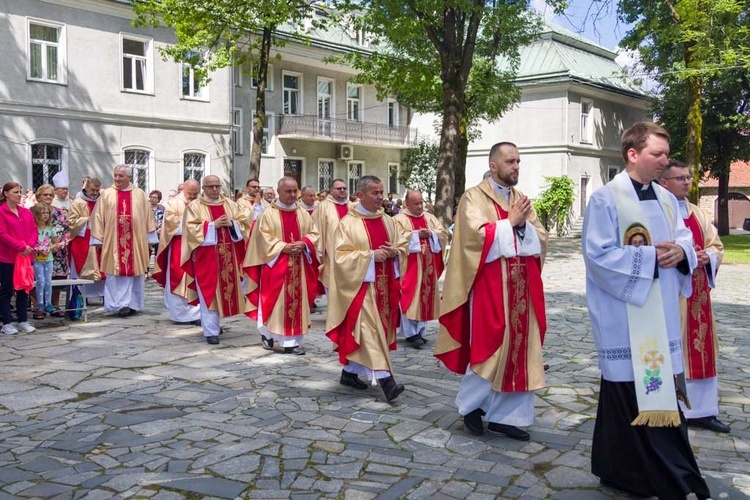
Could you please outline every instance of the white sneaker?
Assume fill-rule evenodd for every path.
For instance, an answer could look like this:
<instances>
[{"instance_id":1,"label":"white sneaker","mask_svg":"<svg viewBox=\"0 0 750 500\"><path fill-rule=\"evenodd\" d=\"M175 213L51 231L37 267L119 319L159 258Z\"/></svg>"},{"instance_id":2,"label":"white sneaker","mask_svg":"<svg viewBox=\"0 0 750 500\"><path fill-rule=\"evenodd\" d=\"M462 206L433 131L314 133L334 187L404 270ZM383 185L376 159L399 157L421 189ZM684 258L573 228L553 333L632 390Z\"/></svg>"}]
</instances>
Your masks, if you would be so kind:
<instances>
[{"instance_id":1,"label":"white sneaker","mask_svg":"<svg viewBox=\"0 0 750 500\"><path fill-rule=\"evenodd\" d=\"M36 331L36 329L34 326L27 322L20 322L22 323L18 323L18 331L20 331L24 333L31 333Z\"/></svg>"},{"instance_id":2,"label":"white sneaker","mask_svg":"<svg viewBox=\"0 0 750 500\"><path fill-rule=\"evenodd\" d=\"M3 324L2 330L1 330L3 334L8 335L14 335L18 333L18 329L15 327L13 323L9 323L4 325Z\"/></svg>"}]
</instances>

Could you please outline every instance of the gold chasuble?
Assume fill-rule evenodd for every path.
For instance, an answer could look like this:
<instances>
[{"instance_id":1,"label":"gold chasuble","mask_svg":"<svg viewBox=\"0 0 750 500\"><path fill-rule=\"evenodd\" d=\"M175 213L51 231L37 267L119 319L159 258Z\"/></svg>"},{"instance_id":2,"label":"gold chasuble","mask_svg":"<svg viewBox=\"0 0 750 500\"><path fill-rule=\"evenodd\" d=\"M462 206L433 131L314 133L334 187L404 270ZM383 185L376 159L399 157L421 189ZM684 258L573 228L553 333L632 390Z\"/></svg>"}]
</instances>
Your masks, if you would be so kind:
<instances>
[{"instance_id":1,"label":"gold chasuble","mask_svg":"<svg viewBox=\"0 0 750 500\"><path fill-rule=\"evenodd\" d=\"M188 277L181 264L182 242L182 235L176 234L182 225L183 214L189 202L185 199L183 192L179 194L167 202L165 209L158 249L155 260L154 272L152 276L162 288L167 288L171 293L183 297L189 302L194 302L197 298L196 292L188 287ZM169 271L169 283L167 283L167 267Z\"/></svg>"},{"instance_id":2,"label":"gold chasuble","mask_svg":"<svg viewBox=\"0 0 750 500\"><path fill-rule=\"evenodd\" d=\"M340 220L351 210L357 205L347 201L344 205L336 203L330 194L325 200L318 204L313 213L312 218L320 234L318 249L321 255L320 278L321 283L327 287L329 286L331 267L330 261L333 257L334 250L333 245L334 235Z\"/></svg>"},{"instance_id":3,"label":"gold chasuble","mask_svg":"<svg viewBox=\"0 0 750 500\"><path fill-rule=\"evenodd\" d=\"M90 244L91 230L87 226L83 236L79 236L80 231L87 225L97 200L89 200L77 198L72 201L71 208L68 214L68 225L70 233L73 237L70 244L71 267L74 267L79 278L98 281L104 278L100 270L100 266L101 256L99 248Z\"/></svg>"},{"instance_id":4,"label":"gold chasuble","mask_svg":"<svg viewBox=\"0 0 750 500\"><path fill-rule=\"evenodd\" d=\"M547 234L533 209L528 221L537 232L542 248L541 258L529 257L500 258L490 263L484 263L495 238L497 220L507 219L510 206L493 188L488 179L477 186L466 191L459 203L456 217L451 256L448 262L440 310L440 326L434 354L452 371L463 375L469 367L478 375L491 382L494 392L526 392L545 387L541 350L546 322L541 270L547 244ZM512 187L509 200L512 204L521 194Z\"/></svg>"},{"instance_id":5,"label":"gold chasuble","mask_svg":"<svg viewBox=\"0 0 750 500\"><path fill-rule=\"evenodd\" d=\"M157 223L146 194L140 189L130 184L125 190L118 190L113 186L102 190L89 221L92 238L102 241L101 254L101 271L116 276L137 276L147 274L150 254L147 235L157 229Z\"/></svg>"},{"instance_id":6,"label":"gold chasuble","mask_svg":"<svg viewBox=\"0 0 750 500\"><path fill-rule=\"evenodd\" d=\"M202 196L189 203L185 210L182 223L181 264L187 275L187 284L191 290L197 291L196 282L200 287L204 300L209 310L218 312L221 317L227 317L246 312L246 304L241 285L242 277L242 263L244 259L245 243L249 230L248 222L242 209L234 202L222 195L215 203ZM216 227L216 244L203 246L210 222L219 218L223 215L239 223L242 239L236 242L232 242L232 230L227 227ZM198 304L198 298L189 303L193 305Z\"/></svg>"},{"instance_id":7,"label":"gold chasuble","mask_svg":"<svg viewBox=\"0 0 750 500\"><path fill-rule=\"evenodd\" d=\"M392 371L389 350L396 350L396 334L400 319L399 314L400 284L394 264L399 266L398 272L403 275L408 247L408 242L394 221L381 210L372 215L363 215L354 207L340 222L331 242L334 250L329 293L326 329L327 335L335 345L341 364L346 365L352 361L371 369ZM390 259L374 265L374 282L365 282L374 251L387 242L398 250L398 260Z\"/></svg>"},{"instance_id":8,"label":"gold chasuble","mask_svg":"<svg viewBox=\"0 0 750 500\"><path fill-rule=\"evenodd\" d=\"M405 274L401 276L402 285L401 308L402 313L406 318L416 321L429 321L438 318L440 296L438 288L438 280L444 269L443 254L449 239L448 231L443 227L434 215L426 212L417 217L404 208L393 219L402 229L407 240L411 238L414 230L429 229L436 232L441 249L439 253L432 253L429 239L420 239L421 252L408 254Z\"/></svg>"},{"instance_id":9,"label":"gold chasuble","mask_svg":"<svg viewBox=\"0 0 750 500\"><path fill-rule=\"evenodd\" d=\"M262 312L262 322L271 333L284 336L297 336L307 332L310 325L310 312L317 292L318 262L316 246L319 236L318 231L307 211L298 204L293 208L286 208L274 202L257 219L248 246L243 266L249 278L247 293L249 311L245 314L257 321L259 305ZM299 241L305 242L307 251L296 255L283 254L282 250L286 244ZM265 265L275 260L272 266Z\"/></svg>"},{"instance_id":10,"label":"gold chasuble","mask_svg":"<svg viewBox=\"0 0 750 500\"><path fill-rule=\"evenodd\" d=\"M711 270L700 266L692 273L692 296L687 299L680 294L682 338L684 365L686 377L691 380L710 378L718 376L716 366L719 349L712 310L708 272L716 273L716 269ZM711 250L716 258L716 266L719 266L723 257L723 246L715 227L700 208L687 202L688 218L684 219L685 224L691 231L697 250Z\"/></svg>"}]
</instances>

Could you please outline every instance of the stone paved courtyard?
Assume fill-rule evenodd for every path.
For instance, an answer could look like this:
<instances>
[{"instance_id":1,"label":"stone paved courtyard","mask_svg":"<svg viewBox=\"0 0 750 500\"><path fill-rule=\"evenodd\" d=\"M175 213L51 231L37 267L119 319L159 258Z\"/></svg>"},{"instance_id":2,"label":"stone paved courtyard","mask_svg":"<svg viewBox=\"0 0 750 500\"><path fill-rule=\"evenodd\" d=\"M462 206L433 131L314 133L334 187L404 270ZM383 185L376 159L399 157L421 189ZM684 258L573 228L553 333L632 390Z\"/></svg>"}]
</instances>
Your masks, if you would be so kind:
<instances>
[{"instance_id":1,"label":"stone paved courtyard","mask_svg":"<svg viewBox=\"0 0 750 500\"><path fill-rule=\"evenodd\" d=\"M123 320L94 311L87 324L48 320L37 322L37 333L0 338L0 499L22 497L51 498L384 498L544 498L577 499L619 498L620 492L601 487L588 470L599 377L585 304L583 267L578 240L553 240L544 273L549 325L544 357L550 365L546 390L538 391L531 442L520 442L489 434L477 438L466 433L453 402L460 378L446 371L432 356L431 349L414 350L401 345L393 355L397 379L408 388L393 404L385 403L377 386L361 392L338 385L340 367L323 332L324 316L318 313L307 343L308 356L287 356L261 350L259 336L246 317L227 319L220 346L207 346L198 327L188 328L171 323L163 310L161 290L149 281L146 312ZM750 497L750 339L748 334L750 266L724 266L713 296L721 345L720 374L721 418L733 428L730 436L691 430L690 439L715 499ZM434 341L436 326L429 330L430 349Z\"/></svg>"}]
</instances>

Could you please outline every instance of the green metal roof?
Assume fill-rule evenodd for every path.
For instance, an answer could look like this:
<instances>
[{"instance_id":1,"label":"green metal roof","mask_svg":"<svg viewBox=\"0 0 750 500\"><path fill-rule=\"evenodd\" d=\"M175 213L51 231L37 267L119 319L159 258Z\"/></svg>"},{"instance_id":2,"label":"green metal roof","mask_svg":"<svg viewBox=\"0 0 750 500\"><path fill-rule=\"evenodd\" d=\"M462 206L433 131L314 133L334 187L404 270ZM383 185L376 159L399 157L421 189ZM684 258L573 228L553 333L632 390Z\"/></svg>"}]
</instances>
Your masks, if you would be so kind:
<instances>
[{"instance_id":1,"label":"green metal roof","mask_svg":"<svg viewBox=\"0 0 750 500\"><path fill-rule=\"evenodd\" d=\"M640 85L627 75L626 70L615 61L617 54L564 28L547 22L545 28L537 41L520 49L520 63L516 80L518 84L524 84L569 81L577 81L606 89L642 97L648 96Z\"/></svg>"}]
</instances>

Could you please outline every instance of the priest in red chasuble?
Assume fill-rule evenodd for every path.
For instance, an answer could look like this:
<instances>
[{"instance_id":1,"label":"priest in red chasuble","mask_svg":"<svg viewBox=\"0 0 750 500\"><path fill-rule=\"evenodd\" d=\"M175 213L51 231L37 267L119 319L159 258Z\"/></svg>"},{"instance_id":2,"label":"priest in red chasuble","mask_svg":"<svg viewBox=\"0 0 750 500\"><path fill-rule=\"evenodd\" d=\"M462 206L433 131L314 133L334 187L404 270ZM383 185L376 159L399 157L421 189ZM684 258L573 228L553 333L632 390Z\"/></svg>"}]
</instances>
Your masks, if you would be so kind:
<instances>
[{"instance_id":1,"label":"priest in red chasuble","mask_svg":"<svg viewBox=\"0 0 750 500\"><path fill-rule=\"evenodd\" d=\"M687 408L683 401L679 402L689 426L703 428L722 433L730 433L730 427L717 418L719 410L718 395L717 360L719 349L711 303L710 292L715 286L717 272L723 258L723 246L716 229L702 209L687 200L693 176L688 166L680 161L670 161L662 171L659 183L677 198L680 211L685 224L692 234L699 266L692 273L692 294L688 299L681 295L680 300L683 354L688 399L691 407Z\"/></svg>"},{"instance_id":2,"label":"priest in red chasuble","mask_svg":"<svg viewBox=\"0 0 750 500\"><path fill-rule=\"evenodd\" d=\"M304 355L304 336L311 324L310 313L317 291L318 260L316 246L319 235L310 215L297 201L297 181L291 177L282 177L277 185L278 197L258 218L250 238L243 266L249 278L247 293L250 309L247 316L257 321L264 349L272 350L276 344L286 354Z\"/></svg>"},{"instance_id":3,"label":"priest in red chasuble","mask_svg":"<svg viewBox=\"0 0 750 500\"><path fill-rule=\"evenodd\" d=\"M95 205L100 195L101 181L95 178L88 178L77 198L72 201L68 216L68 227L72 236L69 253L71 261L70 266L70 274L73 279L81 278L95 281L95 283L82 286L82 293L85 298L104 297L104 276L100 270L101 255L100 247L91 245L91 232L89 228L89 221Z\"/></svg>"},{"instance_id":4,"label":"priest in red chasuble","mask_svg":"<svg viewBox=\"0 0 750 500\"><path fill-rule=\"evenodd\" d=\"M330 193L327 198L319 203L313 213L313 220L320 233L320 240L318 246L321 258L320 280L324 286L328 287L329 277L331 273L334 250L333 245L333 237L340 220L355 206L349 199L346 182L341 179L335 179L332 183Z\"/></svg>"},{"instance_id":5,"label":"priest in red chasuble","mask_svg":"<svg viewBox=\"0 0 750 500\"><path fill-rule=\"evenodd\" d=\"M392 218L402 229L409 242L409 251L405 272L401 279L402 284L401 307L401 330L408 344L417 349L428 342L424 337L427 321L437 319L439 310L439 297L438 280L444 269L443 253L448 242L448 232L434 215L424 211L424 201L420 191L407 191L404 200L404 208Z\"/></svg>"},{"instance_id":6,"label":"priest in red chasuble","mask_svg":"<svg viewBox=\"0 0 750 500\"><path fill-rule=\"evenodd\" d=\"M367 389L368 384L359 379L360 374L373 383L379 381L388 402L404 391L404 386L395 382L389 351L396 349L396 334L399 323L400 277L404 272L408 243L403 233L389 216L384 215L382 207L384 189L381 181L376 176L362 176L357 185L358 203L339 223L332 240L332 248L326 332L333 342L343 368L339 383L358 389Z\"/></svg>"},{"instance_id":7,"label":"priest in red chasuble","mask_svg":"<svg viewBox=\"0 0 750 500\"><path fill-rule=\"evenodd\" d=\"M102 191L92 213L89 224L93 244L101 244L101 269L106 275L104 295L104 311L116 311L123 317L143 309L145 278L148 269L151 244L158 243L158 237L156 233L157 223L145 192L132 184L132 168L126 165L119 165L114 168L114 185Z\"/></svg>"},{"instance_id":8,"label":"priest in red chasuble","mask_svg":"<svg viewBox=\"0 0 750 500\"><path fill-rule=\"evenodd\" d=\"M180 323L200 324L200 308L196 301L197 297L196 292L188 287L189 277L181 265L182 247L182 221L185 210L188 204L200 196L200 184L195 180L191 179L184 182L182 190L173 198L166 203L159 246L156 256L153 277L164 290L164 302L171 320Z\"/></svg>"},{"instance_id":9,"label":"priest in red chasuble","mask_svg":"<svg viewBox=\"0 0 750 500\"><path fill-rule=\"evenodd\" d=\"M547 235L527 197L514 188L518 181L520 159L517 147L511 143L501 142L491 148L489 158L490 177L464 193L457 208L451 255L448 262L440 310L440 328L434 354L452 371L464 375L455 401L467 429L474 434L483 434L482 415L489 421L488 430L504 434L512 439L529 440L529 433L517 427L531 425L534 417L534 391L545 386L542 356L542 346L546 326L544 297L541 276L541 267L546 249Z\"/></svg>"},{"instance_id":10,"label":"priest in red chasuble","mask_svg":"<svg viewBox=\"0 0 750 500\"><path fill-rule=\"evenodd\" d=\"M247 308L241 285L242 279L242 264L245 254L245 239L249 232L249 225L244 212L238 204L221 194L221 182L217 176L209 175L202 179L202 196L189 203L185 210L182 225L182 236L181 263L188 276L188 286L197 292L204 337L208 343L214 345L219 344L219 335L221 331L220 318L229 317L246 312Z\"/></svg>"}]
</instances>

